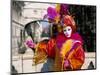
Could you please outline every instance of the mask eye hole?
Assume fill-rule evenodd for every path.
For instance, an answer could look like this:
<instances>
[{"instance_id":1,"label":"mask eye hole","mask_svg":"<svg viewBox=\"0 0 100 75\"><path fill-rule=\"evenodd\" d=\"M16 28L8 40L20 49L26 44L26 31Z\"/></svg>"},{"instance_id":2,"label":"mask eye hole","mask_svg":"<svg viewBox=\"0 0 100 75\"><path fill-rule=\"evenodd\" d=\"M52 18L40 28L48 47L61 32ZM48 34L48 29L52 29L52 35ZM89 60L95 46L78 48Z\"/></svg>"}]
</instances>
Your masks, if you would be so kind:
<instances>
[{"instance_id":1,"label":"mask eye hole","mask_svg":"<svg viewBox=\"0 0 100 75\"><path fill-rule=\"evenodd\" d=\"M70 31L70 29L67 30Z\"/></svg>"},{"instance_id":2,"label":"mask eye hole","mask_svg":"<svg viewBox=\"0 0 100 75\"><path fill-rule=\"evenodd\" d=\"M66 32L66 30L62 30L65 32Z\"/></svg>"}]
</instances>

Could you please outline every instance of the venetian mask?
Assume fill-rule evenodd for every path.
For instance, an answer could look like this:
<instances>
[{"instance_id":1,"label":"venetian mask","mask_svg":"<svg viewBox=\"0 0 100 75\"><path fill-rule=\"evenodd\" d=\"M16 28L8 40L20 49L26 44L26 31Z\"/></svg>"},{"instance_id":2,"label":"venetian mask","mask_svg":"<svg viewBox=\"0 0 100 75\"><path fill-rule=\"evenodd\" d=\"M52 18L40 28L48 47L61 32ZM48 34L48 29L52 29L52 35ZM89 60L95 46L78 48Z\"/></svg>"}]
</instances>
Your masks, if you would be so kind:
<instances>
[{"instance_id":1,"label":"venetian mask","mask_svg":"<svg viewBox=\"0 0 100 75\"><path fill-rule=\"evenodd\" d=\"M67 38L71 37L72 31L72 30L71 26L66 26L63 30L64 33L66 37L69 37Z\"/></svg>"}]
</instances>

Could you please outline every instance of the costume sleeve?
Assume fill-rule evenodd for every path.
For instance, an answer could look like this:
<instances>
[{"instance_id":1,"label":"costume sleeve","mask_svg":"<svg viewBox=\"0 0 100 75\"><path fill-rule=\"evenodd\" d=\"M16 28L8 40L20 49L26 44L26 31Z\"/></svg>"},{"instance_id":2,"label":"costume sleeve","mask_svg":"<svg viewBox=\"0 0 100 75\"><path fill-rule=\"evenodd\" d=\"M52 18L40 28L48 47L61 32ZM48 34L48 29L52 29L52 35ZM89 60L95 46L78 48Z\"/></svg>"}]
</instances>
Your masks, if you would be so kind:
<instances>
[{"instance_id":1,"label":"costume sleeve","mask_svg":"<svg viewBox=\"0 0 100 75\"><path fill-rule=\"evenodd\" d=\"M33 59L33 60L35 63L36 64L43 63L47 57L46 50L46 43L42 42L39 42L36 47L35 52Z\"/></svg>"},{"instance_id":2,"label":"costume sleeve","mask_svg":"<svg viewBox=\"0 0 100 75\"><path fill-rule=\"evenodd\" d=\"M67 58L69 60L71 68L73 69L71 70L76 70L81 69L82 65L83 65L85 56L84 55L84 51L81 45L82 44L75 44L74 46L74 50L71 52Z\"/></svg>"},{"instance_id":3,"label":"costume sleeve","mask_svg":"<svg viewBox=\"0 0 100 75\"><path fill-rule=\"evenodd\" d=\"M55 44L55 39L50 39L47 45L47 51L46 51L48 55L48 57L54 58L55 56L55 46L56 42Z\"/></svg>"}]
</instances>

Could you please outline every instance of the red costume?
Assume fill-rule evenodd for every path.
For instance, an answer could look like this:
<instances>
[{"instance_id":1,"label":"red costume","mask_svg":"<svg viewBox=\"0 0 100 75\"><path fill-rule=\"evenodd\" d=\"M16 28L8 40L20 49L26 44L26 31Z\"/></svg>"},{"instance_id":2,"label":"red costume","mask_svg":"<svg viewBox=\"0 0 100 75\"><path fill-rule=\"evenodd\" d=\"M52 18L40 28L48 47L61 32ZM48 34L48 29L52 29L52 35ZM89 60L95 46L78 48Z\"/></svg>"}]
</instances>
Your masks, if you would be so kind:
<instances>
[{"instance_id":1,"label":"red costume","mask_svg":"<svg viewBox=\"0 0 100 75\"><path fill-rule=\"evenodd\" d=\"M66 37L63 33L59 33L54 39L50 39L50 40L47 46L48 53L49 57L53 57L55 59L54 70L55 71L71 70L74 70L81 69L82 65L83 65L85 56L84 55L84 51L82 45L83 45L83 41L81 37L77 32L76 34L74 29L76 29L75 25L72 24L76 24L72 21L72 17L71 17L68 15L69 16L65 17L66 22L65 20L64 23L66 26L71 26L72 30L73 30L71 36L72 37Z\"/></svg>"}]
</instances>

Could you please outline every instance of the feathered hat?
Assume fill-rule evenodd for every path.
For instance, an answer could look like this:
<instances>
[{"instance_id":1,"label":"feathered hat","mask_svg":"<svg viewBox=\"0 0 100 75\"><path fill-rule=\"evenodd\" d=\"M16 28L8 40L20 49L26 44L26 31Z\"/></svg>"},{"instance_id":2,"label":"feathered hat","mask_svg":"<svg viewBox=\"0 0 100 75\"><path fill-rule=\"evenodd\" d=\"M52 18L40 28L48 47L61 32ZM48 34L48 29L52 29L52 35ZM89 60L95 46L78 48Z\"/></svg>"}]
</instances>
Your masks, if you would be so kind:
<instances>
[{"instance_id":1,"label":"feathered hat","mask_svg":"<svg viewBox=\"0 0 100 75\"><path fill-rule=\"evenodd\" d=\"M65 15L63 19L64 27L69 26L71 26L73 32L77 31L76 30L76 25L75 21L73 17L69 15L66 15L66 17Z\"/></svg>"},{"instance_id":2,"label":"feathered hat","mask_svg":"<svg viewBox=\"0 0 100 75\"><path fill-rule=\"evenodd\" d=\"M59 13L57 13L56 9L52 7L48 7L47 12L47 16L49 20L54 20L52 21L58 22L59 20L59 15L60 17Z\"/></svg>"}]
</instances>

